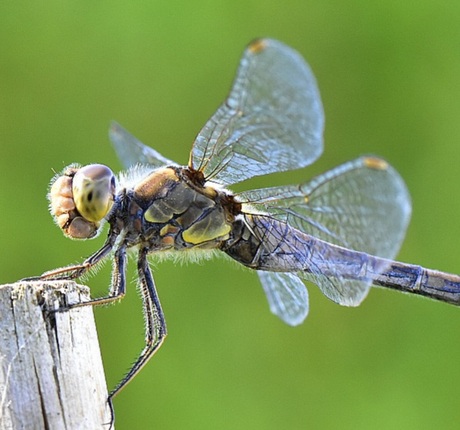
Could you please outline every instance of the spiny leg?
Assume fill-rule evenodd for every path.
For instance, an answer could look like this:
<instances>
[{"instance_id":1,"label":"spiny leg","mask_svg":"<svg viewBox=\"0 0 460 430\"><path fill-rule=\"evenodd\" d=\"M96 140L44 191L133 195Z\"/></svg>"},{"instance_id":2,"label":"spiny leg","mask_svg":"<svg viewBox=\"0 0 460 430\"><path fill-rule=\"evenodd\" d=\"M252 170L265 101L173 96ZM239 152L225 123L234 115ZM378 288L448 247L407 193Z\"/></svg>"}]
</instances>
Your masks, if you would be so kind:
<instances>
[{"instance_id":1,"label":"spiny leg","mask_svg":"<svg viewBox=\"0 0 460 430\"><path fill-rule=\"evenodd\" d=\"M71 280L79 278L88 272L106 257L111 251L113 247L113 241L110 237L102 248L88 258L82 263L78 265L63 267L46 272L39 276L33 277L25 278L21 281L59 280Z\"/></svg>"},{"instance_id":2,"label":"spiny leg","mask_svg":"<svg viewBox=\"0 0 460 430\"><path fill-rule=\"evenodd\" d=\"M148 248L143 248L139 250L138 271L139 282L143 303L144 312L146 324L146 344L136 361L127 374L112 391L109 395L109 404L112 405L112 399L142 368L159 348L164 340L167 334L165 319L157 293L151 271L147 260Z\"/></svg>"},{"instance_id":3,"label":"spiny leg","mask_svg":"<svg viewBox=\"0 0 460 430\"><path fill-rule=\"evenodd\" d=\"M122 246L115 251L113 260L112 279L109 293L105 296L93 299L73 305L71 308L90 305L95 306L109 303L123 298L126 291L126 265L127 259L125 246Z\"/></svg>"}]
</instances>

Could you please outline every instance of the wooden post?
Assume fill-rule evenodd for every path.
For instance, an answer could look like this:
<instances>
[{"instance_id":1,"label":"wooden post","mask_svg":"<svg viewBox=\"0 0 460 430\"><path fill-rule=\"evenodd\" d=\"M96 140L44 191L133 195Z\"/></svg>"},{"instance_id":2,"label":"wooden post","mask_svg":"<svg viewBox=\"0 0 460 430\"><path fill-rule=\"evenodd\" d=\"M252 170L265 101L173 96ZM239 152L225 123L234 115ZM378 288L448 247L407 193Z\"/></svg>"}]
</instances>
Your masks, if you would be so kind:
<instances>
[{"instance_id":1,"label":"wooden post","mask_svg":"<svg viewBox=\"0 0 460 430\"><path fill-rule=\"evenodd\" d=\"M54 281L49 282L21 282L0 286L0 429L62 429L66 430L83 429L108 429L111 417L107 402L107 390L91 305L60 312L48 312L73 304L89 300L89 289L70 281Z\"/></svg>"}]
</instances>

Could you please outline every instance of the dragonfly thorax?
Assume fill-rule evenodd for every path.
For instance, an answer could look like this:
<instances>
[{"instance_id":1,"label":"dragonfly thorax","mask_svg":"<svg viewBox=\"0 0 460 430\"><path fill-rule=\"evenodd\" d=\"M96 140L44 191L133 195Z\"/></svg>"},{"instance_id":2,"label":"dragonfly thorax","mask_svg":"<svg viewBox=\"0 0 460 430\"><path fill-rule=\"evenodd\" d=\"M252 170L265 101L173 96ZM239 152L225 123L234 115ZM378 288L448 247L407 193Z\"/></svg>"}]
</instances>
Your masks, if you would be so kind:
<instances>
[{"instance_id":1,"label":"dragonfly thorax","mask_svg":"<svg viewBox=\"0 0 460 430\"><path fill-rule=\"evenodd\" d=\"M134 216L128 220L130 232L139 234L144 241L154 242L154 247L161 249L174 249L178 250L191 247L214 248L227 239L232 227L234 216L229 204L224 204L232 199L226 192L202 184L198 181L194 181L193 175L188 168L170 167L165 167L153 171L135 185L129 195L130 199L128 212Z\"/></svg>"},{"instance_id":2,"label":"dragonfly thorax","mask_svg":"<svg viewBox=\"0 0 460 430\"><path fill-rule=\"evenodd\" d=\"M227 239L232 226L234 216L228 205L221 203L229 201L229 197L225 192L204 185L198 181L194 181L193 176L188 168L174 167L165 167L151 171L130 188L122 190L117 197L116 207L109 218L112 232L123 232L124 242L128 247L138 245L147 247L151 252L165 250L181 250L195 248L209 249L218 247L221 242Z\"/></svg>"}]
</instances>

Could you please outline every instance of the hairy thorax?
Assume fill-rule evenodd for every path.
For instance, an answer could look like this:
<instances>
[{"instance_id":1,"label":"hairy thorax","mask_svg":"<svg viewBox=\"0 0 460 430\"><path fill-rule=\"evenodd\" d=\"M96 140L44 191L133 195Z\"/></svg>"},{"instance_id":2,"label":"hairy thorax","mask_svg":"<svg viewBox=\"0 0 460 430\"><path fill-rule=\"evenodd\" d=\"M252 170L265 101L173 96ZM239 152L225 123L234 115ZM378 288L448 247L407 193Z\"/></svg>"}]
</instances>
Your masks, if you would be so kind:
<instances>
[{"instance_id":1,"label":"hairy thorax","mask_svg":"<svg viewBox=\"0 0 460 430\"><path fill-rule=\"evenodd\" d=\"M201 183L200 179L186 168L174 167L156 169L146 176L133 187L125 191L125 196L120 199L119 214L114 213L114 220L121 231L125 230L125 240L131 241L131 245L138 244L148 245L151 251L158 250L180 250L192 248L210 249L219 247L221 243L229 238L233 223L240 206L226 191Z\"/></svg>"}]
</instances>

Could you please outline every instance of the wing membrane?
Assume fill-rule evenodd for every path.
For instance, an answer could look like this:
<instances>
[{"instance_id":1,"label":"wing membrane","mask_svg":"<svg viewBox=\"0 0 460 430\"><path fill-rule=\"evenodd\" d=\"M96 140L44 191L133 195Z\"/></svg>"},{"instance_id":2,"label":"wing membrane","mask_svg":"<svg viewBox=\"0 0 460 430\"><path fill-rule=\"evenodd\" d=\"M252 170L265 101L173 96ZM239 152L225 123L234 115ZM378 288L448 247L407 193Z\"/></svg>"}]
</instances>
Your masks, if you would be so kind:
<instances>
[{"instance_id":1,"label":"wing membrane","mask_svg":"<svg viewBox=\"0 0 460 430\"><path fill-rule=\"evenodd\" d=\"M126 169L137 164L147 164L156 168L169 165L177 165L177 163L166 158L152 148L147 146L133 136L116 122L112 122L109 131L109 137L121 162Z\"/></svg>"},{"instance_id":2,"label":"wing membrane","mask_svg":"<svg viewBox=\"0 0 460 430\"><path fill-rule=\"evenodd\" d=\"M308 313L309 307L307 290L304 284L295 274L289 273L257 271L268 300L271 311L289 325L295 326L301 324L305 319Z\"/></svg>"},{"instance_id":3,"label":"wing membrane","mask_svg":"<svg viewBox=\"0 0 460 430\"><path fill-rule=\"evenodd\" d=\"M273 217L322 240L348 248L390 259L395 257L404 238L411 211L410 198L404 183L396 171L383 160L373 157L363 157L344 164L315 178L311 182L297 186L288 186L249 191L239 194L242 201L248 203L248 213L254 210L268 213ZM335 275L327 277L313 267L313 273L298 273L301 277L316 283L327 297L342 305L355 306L365 299L371 284L342 278L335 268L333 262L323 261L329 273Z\"/></svg>"},{"instance_id":4,"label":"wing membrane","mask_svg":"<svg viewBox=\"0 0 460 430\"><path fill-rule=\"evenodd\" d=\"M253 42L244 53L231 91L227 99L206 124L197 137L192 150L190 165L196 170L201 170L206 178L225 184L236 183L252 177L274 172L290 170L303 167L313 162L322 153L323 110L315 79L308 65L298 53L280 42L266 39Z\"/></svg>"}]
</instances>

